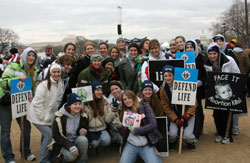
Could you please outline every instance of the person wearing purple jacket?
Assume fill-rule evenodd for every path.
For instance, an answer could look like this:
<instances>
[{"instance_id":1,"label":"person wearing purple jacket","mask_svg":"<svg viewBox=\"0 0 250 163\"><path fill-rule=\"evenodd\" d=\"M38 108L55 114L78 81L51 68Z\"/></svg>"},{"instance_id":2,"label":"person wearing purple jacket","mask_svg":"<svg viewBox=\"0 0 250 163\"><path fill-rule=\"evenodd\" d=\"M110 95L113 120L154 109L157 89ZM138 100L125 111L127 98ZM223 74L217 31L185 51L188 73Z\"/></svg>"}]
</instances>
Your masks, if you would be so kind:
<instances>
[{"instance_id":1,"label":"person wearing purple jacket","mask_svg":"<svg viewBox=\"0 0 250 163\"><path fill-rule=\"evenodd\" d=\"M157 124L155 116L151 107L149 103L142 100L139 104L137 97L132 91L128 90L123 93L122 98L122 109L121 120L125 111L141 114L144 114L145 116L141 121L141 127L132 127L128 128L123 126L121 130L123 138L122 139L121 148L120 152L122 152L121 154L120 163L127 163L127 162L131 163L135 162L137 155L138 155L147 163L161 163L162 161L160 155L156 151L155 144L163 137L160 133L157 128Z\"/></svg>"}]
</instances>

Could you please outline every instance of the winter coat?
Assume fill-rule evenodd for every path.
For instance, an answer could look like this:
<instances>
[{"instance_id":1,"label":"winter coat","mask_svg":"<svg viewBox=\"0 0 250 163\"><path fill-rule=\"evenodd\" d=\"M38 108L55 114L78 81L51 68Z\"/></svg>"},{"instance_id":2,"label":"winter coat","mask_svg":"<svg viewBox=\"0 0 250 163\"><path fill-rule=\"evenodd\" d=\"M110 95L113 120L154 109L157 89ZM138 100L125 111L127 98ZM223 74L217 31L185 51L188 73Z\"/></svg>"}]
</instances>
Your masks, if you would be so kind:
<instances>
[{"instance_id":1,"label":"winter coat","mask_svg":"<svg viewBox=\"0 0 250 163\"><path fill-rule=\"evenodd\" d=\"M52 161L55 160L61 156L62 149L64 148L68 150L75 145L74 143L67 139L66 127L67 125L67 116L62 114L61 112L57 111L55 114L56 117L53 124L52 128L52 132L53 138L51 144L48 145L48 147L51 152L50 151L50 156ZM80 130L83 128L87 130L88 130L88 118L86 114L87 113L82 113L80 117L79 127L78 128L76 133L78 136L81 135Z\"/></svg>"},{"instance_id":2,"label":"winter coat","mask_svg":"<svg viewBox=\"0 0 250 163\"><path fill-rule=\"evenodd\" d=\"M134 67L131 67L131 65L129 60L126 56L122 61L119 66L120 82L122 83L124 91L125 90L131 90L136 93L138 92L138 81L136 67L137 64L136 63Z\"/></svg>"},{"instance_id":3,"label":"winter coat","mask_svg":"<svg viewBox=\"0 0 250 163\"><path fill-rule=\"evenodd\" d=\"M239 62L239 68L241 73L243 73L247 74L249 71L250 65L249 58L247 53L242 50L244 49L238 48L234 48L233 52L237 58ZM237 50L237 49L242 49L238 51Z\"/></svg>"},{"instance_id":4,"label":"winter coat","mask_svg":"<svg viewBox=\"0 0 250 163\"><path fill-rule=\"evenodd\" d=\"M180 107L175 106L171 104L170 97L169 98L166 92L162 86L160 89L161 104L166 112L167 117L173 122L180 118L182 114L181 111L182 108ZM185 113L191 116L193 116L195 113L195 111L197 107L197 101L194 106L190 106L186 105L185 108ZM174 109L180 109L178 110L180 114L177 114L177 111Z\"/></svg>"},{"instance_id":5,"label":"winter coat","mask_svg":"<svg viewBox=\"0 0 250 163\"><path fill-rule=\"evenodd\" d=\"M34 124L51 126L54 120L55 114L56 110L57 111L62 99L64 91L64 85L62 79L61 81L61 78L59 82L54 81L51 77L51 87L49 91L48 88L48 80L46 80L40 83L37 88L35 94L35 96L27 111L27 119Z\"/></svg>"},{"instance_id":6,"label":"winter coat","mask_svg":"<svg viewBox=\"0 0 250 163\"><path fill-rule=\"evenodd\" d=\"M109 89L108 84L109 84L108 81L109 73L104 69L102 69L100 74L97 74L97 72L89 66L90 67L88 67L81 72L78 77L78 87L87 86L92 84L90 83L94 80L96 80L100 81L103 87L103 92L105 95L108 94L109 91L107 90Z\"/></svg>"},{"instance_id":7,"label":"winter coat","mask_svg":"<svg viewBox=\"0 0 250 163\"><path fill-rule=\"evenodd\" d=\"M85 103L84 102L84 106L87 116L88 114L89 122L89 131L91 132L95 132L105 130L107 126L106 127L106 123L110 123L114 120L115 116L115 114L112 110L111 112L111 106L107 99L105 97L104 100L104 115L102 116L93 117L93 110L90 105L89 102Z\"/></svg>"},{"instance_id":8,"label":"winter coat","mask_svg":"<svg viewBox=\"0 0 250 163\"><path fill-rule=\"evenodd\" d=\"M26 48L23 52L21 56L21 60L17 63L12 62L8 64L8 65L2 75L2 79L7 79L8 81L8 86L9 90L11 86L10 82L11 80L20 78L20 76L24 76L28 77L27 70L28 65L27 64L27 56L30 51L36 52L35 51L35 50L31 48ZM1 81L0 84L0 98L4 95L6 91L10 91L8 90L7 89L7 82L5 81ZM31 84L35 83L36 78L38 74L39 69L35 66L34 70L34 71L33 83ZM34 62L34 64L36 65L38 58L36 54L36 59ZM32 88L34 88L34 85L32 85Z\"/></svg>"}]
</instances>

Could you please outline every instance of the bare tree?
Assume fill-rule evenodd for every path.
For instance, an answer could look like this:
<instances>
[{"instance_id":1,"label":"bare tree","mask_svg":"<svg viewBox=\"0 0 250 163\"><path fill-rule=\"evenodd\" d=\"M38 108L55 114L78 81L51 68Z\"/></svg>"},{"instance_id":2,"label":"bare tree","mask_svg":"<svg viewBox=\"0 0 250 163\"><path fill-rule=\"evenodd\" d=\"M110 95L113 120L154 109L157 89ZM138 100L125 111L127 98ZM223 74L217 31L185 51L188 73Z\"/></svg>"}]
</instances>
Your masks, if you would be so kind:
<instances>
[{"instance_id":1,"label":"bare tree","mask_svg":"<svg viewBox=\"0 0 250 163\"><path fill-rule=\"evenodd\" d=\"M240 41L246 43L248 42L248 37L246 33L246 28L245 9L245 4L239 0L236 0L228 10L224 11L218 19L219 21L213 23L211 29L210 29L213 33L214 35L219 33L224 34L225 37L227 41L232 40L230 39L235 38ZM250 7L250 3L248 3L248 8ZM248 10L248 15L250 14L250 10ZM248 26L249 27L250 27L249 23ZM248 19L249 21L249 16Z\"/></svg>"},{"instance_id":2,"label":"bare tree","mask_svg":"<svg viewBox=\"0 0 250 163\"><path fill-rule=\"evenodd\" d=\"M13 43L17 42L18 38L18 36L14 31L10 29L6 29L0 28L0 55L1 53L2 55L5 50L6 52L9 45L10 41Z\"/></svg>"}]
</instances>

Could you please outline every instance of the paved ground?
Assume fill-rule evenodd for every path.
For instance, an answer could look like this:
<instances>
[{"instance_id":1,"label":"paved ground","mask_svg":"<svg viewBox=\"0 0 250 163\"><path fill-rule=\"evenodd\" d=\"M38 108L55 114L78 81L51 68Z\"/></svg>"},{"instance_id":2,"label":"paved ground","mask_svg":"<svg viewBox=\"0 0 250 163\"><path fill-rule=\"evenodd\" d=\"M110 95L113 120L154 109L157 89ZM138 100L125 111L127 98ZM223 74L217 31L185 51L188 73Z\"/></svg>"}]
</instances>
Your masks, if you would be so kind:
<instances>
[{"instance_id":1,"label":"paved ground","mask_svg":"<svg viewBox=\"0 0 250 163\"><path fill-rule=\"evenodd\" d=\"M214 139L215 127L213 121L212 114L212 110L205 110L205 124L204 133L196 145L197 148L196 151L190 152L183 144L183 151L181 155L179 155L177 150L170 152L170 156L162 159L162 162L173 163L225 163L246 163L250 162L250 132L249 128L250 124L250 116L241 117L239 122L240 126L240 135L234 137L234 142L228 145L224 145L219 143L214 143ZM91 163L112 163L119 162L118 147L111 146L107 149L103 150L100 154L94 156L90 156L88 162ZM12 142L13 146L13 150L16 156L16 163L22 162L27 163L20 158L19 147L19 138L20 132L17 123L13 121L11 137ZM33 126L31 136L31 143L32 151L38 159L40 148L40 138L41 136L38 130ZM0 163L4 162L4 161L1 155L0 159ZM248 98L248 106L250 103L250 98Z\"/></svg>"}]
</instances>

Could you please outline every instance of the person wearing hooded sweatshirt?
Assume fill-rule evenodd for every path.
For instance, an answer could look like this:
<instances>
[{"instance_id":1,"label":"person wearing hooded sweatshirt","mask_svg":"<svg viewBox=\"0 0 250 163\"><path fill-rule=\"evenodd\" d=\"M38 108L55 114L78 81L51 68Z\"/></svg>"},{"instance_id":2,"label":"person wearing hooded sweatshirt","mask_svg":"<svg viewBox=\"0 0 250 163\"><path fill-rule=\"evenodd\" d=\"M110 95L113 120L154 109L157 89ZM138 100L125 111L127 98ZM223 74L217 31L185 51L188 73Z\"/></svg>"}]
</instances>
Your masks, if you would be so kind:
<instances>
[{"instance_id":1,"label":"person wearing hooded sweatshirt","mask_svg":"<svg viewBox=\"0 0 250 163\"><path fill-rule=\"evenodd\" d=\"M225 37L223 35L219 34L218 34L212 38L212 42L218 43L217 44L219 47L221 52L224 53L224 54L229 56L233 58L238 66L239 66L239 62L237 58L234 53L230 49L226 48L226 44Z\"/></svg>"},{"instance_id":2,"label":"person wearing hooded sweatshirt","mask_svg":"<svg viewBox=\"0 0 250 163\"><path fill-rule=\"evenodd\" d=\"M185 42L185 45L184 50L187 51L195 51L195 59L196 69L198 69L198 84L197 93L196 97L198 106L197 107L195 114L195 119L194 134L196 138L195 141L198 141L199 137L201 136L204 124L204 117L203 108L201 100L205 98L205 94L206 76L206 71L204 67L204 62L205 64L206 57L200 53L199 52L198 46L195 40L189 40Z\"/></svg>"},{"instance_id":3,"label":"person wearing hooded sweatshirt","mask_svg":"<svg viewBox=\"0 0 250 163\"><path fill-rule=\"evenodd\" d=\"M191 150L195 150L196 148L194 142L195 137L193 133L195 120L195 111L197 107L197 101L194 106L185 105L185 111L182 115L182 106L180 105L171 104L174 78L174 67L170 65L165 65L162 70L163 74L164 82L166 83L160 90L161 104L166 112L167 117L170 119L169 136L169 146L171 149L175 149L176 144L178 136L178 129L183 126L184 126L184 133L183 138L186 142L189 149Z\"/></svg>"},{"instance_id":4,"label":"person wearing hooded sweatshirt","mask_svg":"<svg viewBox=\"0 0 250 163\"><path fill-rule=\"evenodd\" d=\"M117 108L111 106L107 99L103 97L103 95L102 84L97 80L95 80L91 83L93 95L93 101L88 102L84 103L84 107L89 118L89 132L87 136L89 140L91 149L97 149L97 147L101 146L105 147L109 145L111 142L111 138L109 134L106 129L107 127L106 123L110 123L114 120L115 116L115 112L117 112Z\"/></svg>"},{"instance_id":5,"label":"person wearing hooded sweatshirt","mask_svg":"<svg viewBox=\"0 0 250 163\"><path fill-rule=\"evenodd\" d=\"M204 66L207 72L221 72L236 73L240 73L240 71L234 59L231 57L222 53L221 52L219 47L216 43L212 42L208 47L208 60L206 61ZM216 128L218 136L216 137L215 142L222 142L222 144L228 144L233 141L232 136L231 128L230 126L229 137L226 137L227 122L228 120L229 115L229 111L219 110L215 109L214 111L213 109L213 115Z\"/></svg>"},{"instance_id":6,"label":"person wearing hooded sweatshirt","mask_svg":"<svg viewBox=\"0 0 250 163\"><path fill-rule=\"evenodd\" d=\"M150 40L149 45L149 60L166 60L165 54L160 50L160 44L158 40L154 39L152 40ZM141 82L144 82L146 80L150 80L149 77L149 73L148 62L145 61L142 66L141 78ZM159 89L159 87L155 84L153 82L153 88L155 89L153 89L155 93L158 93ZM171 57L168 59L172 59Z\"/></svg>"},{"instance_id":7,"label":"person wearing hooded sweatshirt","mask_svg":"<svg viewBox=\"0 0 250 163\"><path fill-rule=\"evenodd\" d=\"M102 59L103 59L101 55L99 54L93 54L90 60L90 66L89 66L80 73L78 77L78 84L77 86L79 87L91 85L92 81L94 80L98 80L102 83L103 87L103 91L105 96L108 96L109 91L108 90L108 81L109 75L108 71L104 68L102 66Z\"/></svg>"},{"instance_id":8,"label":"person wearing hooded sweatshirt","mask_svg":"<svg viewBox=\"0 0 250 163\"><path fill-rule=\"evenodd\" d=\"M47 145L51 142L52 138L52 130L51 128L53 120L54 122L55 113L58 109L60 103L62 99L64 90L64 86L61 75L61 69L60 65L56 64L52 64L49 68L49 72L46 79L39 84L36 90L34 98L27 111L27 118L30 122L34 124L37 129L41 132L42 136L40 155L39 159L39 163L49 163L50 161L49 156L49 152L47 148Z\"/></svg>"},{"instance_id":9,"label":"person wearing hooded sweatshirt","mask_svg":"<svg viewBox=\"0 0 250 163\"><path fill-rule=\"evenodd\" d=\"M38 58L37 54L36 54L35 50L29 47L24 50L20 57L21 57L20 61L17 63L11 62L7 67L2 75L2 79L5 79L9 81L7 82L1 83L0 92L1 97L8 91L7 88L10 88L10 81L14 79L19 79L24 82L28 76L32 78L32 89L34 89L34 87L38 71L39 71L36 65ZM0 104L0 116L1 124L3 124L1 130L1 151L4 158L7 163L12 162L10 163L14 163L14 155L12 152L12 147L10 137L10 133L12 118L11 109L11 105L4 105L6 106ZM25 158L29 161L33 161L36 157L31 153L30 146L30 138L31 126L29 120L28 122L25 115L24 118L24 154ZM21 118L16 119L20 127L21 123Z\"/></svg>"},{"instance_id":10,"label":"person wearing hooded sweatshirt","mask_svg":"<svg viewBox=\"0 0 250 163\"><path fill-rule=\"evenodd\" d=\"M71 93L68 98L66 103L60 108L60 110L55 113L56 118L55 118L52 129L53 137L52 142L48 146L50 151L51 162L55 162L62 159L62 162L69 162L84 163L87 161L88 141L86 135L88 132L88 117L84 110L83 111L82 102L79 96L75 93Z\"/></svg>"}]
</instances>

